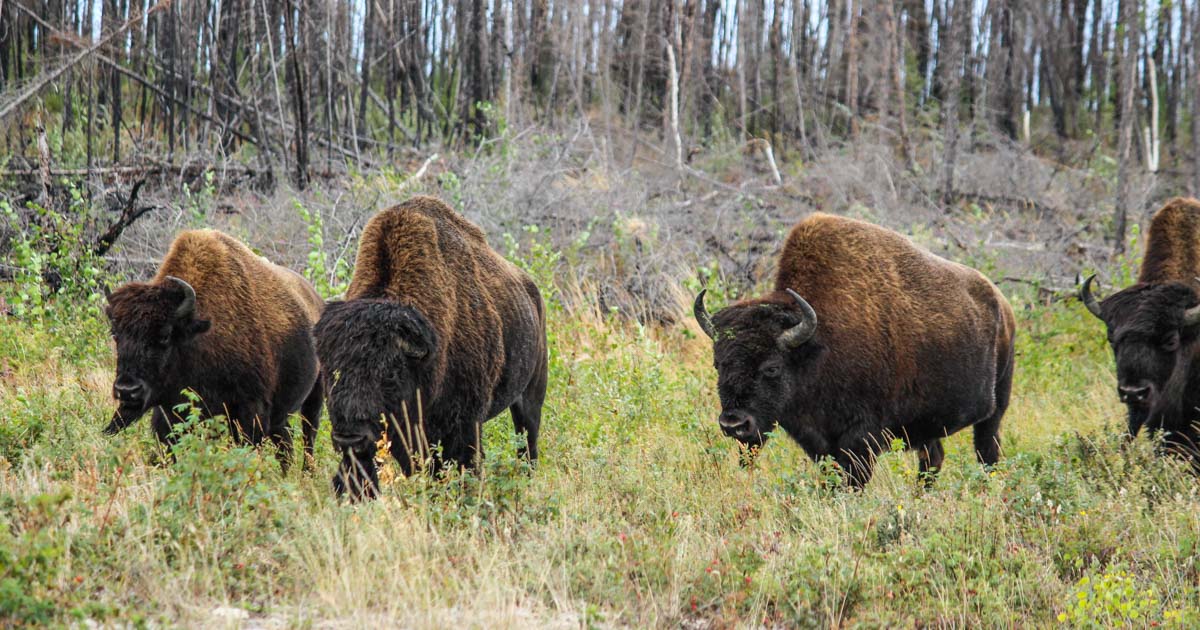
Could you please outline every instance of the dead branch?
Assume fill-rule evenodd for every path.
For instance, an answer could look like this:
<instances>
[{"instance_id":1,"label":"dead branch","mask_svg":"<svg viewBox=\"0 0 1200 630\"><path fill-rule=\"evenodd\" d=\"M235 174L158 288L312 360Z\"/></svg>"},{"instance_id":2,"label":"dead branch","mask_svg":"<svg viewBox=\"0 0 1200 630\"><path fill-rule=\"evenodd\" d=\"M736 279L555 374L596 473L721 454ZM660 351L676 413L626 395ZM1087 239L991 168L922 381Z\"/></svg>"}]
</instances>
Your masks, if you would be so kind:
<instances>
[{"instance_id":1,"label":"dead branch","mask_svg":"<svg viewBox=\"0 0 1200 630\"><path fill-rule=\"evenodd\" d=\"M173 102L185 108L189 113L215 125L226 126L222 122L195 107L185 100L172 96L148 78L123 66L101 52L95 51L95 57L110 68L142 85L162 98ZM48 31L62 40L80 46L84 45L68 33L56 29L40 17L17 3L17 8L24 12ZM257 139L246 134L231 126L228 131L244 141L254 144L260 144Z\"/></svg>"},{"instance_id":2,"label":"dead branch","mask_svg":"<svg viewBox=\"0 0 1200 630\"><path fill-rule=\"evenodd\" d=\"M164 0L141 15L133 17L77 54L62 65L39 76L22 92L7 104L0 108L0 120L5 119L15 111L26 101L38 93L46 86L55 80L64 73L126 31L132 26L141 22L149 16L166 7L171 0ZM33 12L18 3L13 3L15 7L32 16Z\"/></svg>"},{"instance_id":3,"label":"dead branch","mask_svg":"<svg viewBox=\"0 0 1200 630\"><path fill-rule=\"evenodd\" d=\"M159 208L159 206L137 206L138 194L147 180L143 178L134 183L124 205L121 214L115 222L111 224L97 240L91 252L96 256L104 256L125 230L142 216L151 211Z\"/></svg>"}]
</instances>

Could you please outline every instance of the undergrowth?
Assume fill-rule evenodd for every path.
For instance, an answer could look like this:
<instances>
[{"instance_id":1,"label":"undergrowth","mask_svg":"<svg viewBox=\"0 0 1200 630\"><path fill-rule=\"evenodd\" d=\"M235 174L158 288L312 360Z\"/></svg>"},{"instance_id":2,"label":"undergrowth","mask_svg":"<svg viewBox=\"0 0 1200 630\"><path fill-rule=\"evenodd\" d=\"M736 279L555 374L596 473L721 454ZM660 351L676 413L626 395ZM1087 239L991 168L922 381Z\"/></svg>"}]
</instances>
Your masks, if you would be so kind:
<instances>
[{"instance_id":1,"label":"undergrowth","mask_svg":"<svg viewBox=\"0 0 1200 630\"><path fill-rule=\"evenodd\" d=\"M441 478L392 476L376 502L354 506L335 501L328 486L337 464L324 423L313 474L280 475L272 452L233 444L219 422L186 422L171 464L144 421L112 439L99 433L110 415L113 360L101 315L88 295L39 293L41 308L0 318L0 625L99 623L221 625L244 618L287 624L507 627L956 626L1194 627L1200 620L1200 492L1178 462L1156 457L1146 439L1125 444L1103 330L1076 302L1042 305L1013 295L1020 328L1013 400L1002 429L1003 460L989 472L976 465L967 433L946 440L946 466L933 489L924 490L909 452L885 453L872 482L862 493L831 489L832 470L812 463L786 438L773 440L752 468L739 467L736 447L719 433L710 346L687 329L640 326L593 310L563 308L553 284L558 256L527 229L507 250L544 285L550 320L550 377L539 466L533 471L515 456L517 444L507 413L484 426L484 463L478 474L454 471ZM336 284L340 274L326 266L320 274ZM7 298L28 287L0 287Z\"/></svg>"}]
</instances>

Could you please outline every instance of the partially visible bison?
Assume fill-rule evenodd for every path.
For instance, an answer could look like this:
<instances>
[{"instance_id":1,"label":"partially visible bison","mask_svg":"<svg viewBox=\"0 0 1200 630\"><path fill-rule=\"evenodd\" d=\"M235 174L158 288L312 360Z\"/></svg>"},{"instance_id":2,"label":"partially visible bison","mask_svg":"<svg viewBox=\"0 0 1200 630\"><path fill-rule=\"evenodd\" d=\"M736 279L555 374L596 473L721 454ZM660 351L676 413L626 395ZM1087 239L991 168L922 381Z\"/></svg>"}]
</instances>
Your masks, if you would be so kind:
<instances>
[{"instance_id":1,"label":"partially visible bison","mask_svg":"<svg viewBox=\"0 0 1200 630\"><path fill-rule=\"evenodd\" d=\"M696 298L693 311L702 329L714 340L714 356L722 412L718 420L722 431L752 449L761 445L778 424L814 459L832 457L857 488L870 480L876 455L897 436L918 452L926 483L943 464L941 438L973 426L976 457L988 466L999 460L999 427L1009 401L1014 355L1014 315L1002 293L979 272L925 252L897 233L864 222L817 213L793 227L781 255L775 291L760 298L741 301L710 316L705 308L703 290Z\"/></svg>"},{"instance_id":2,"label":"partially visible bison","mask_svg":"<svg viewBox=\"0 0 1200 630\"><path fill-rule=\"evenodd\" d=\"M114 435L152 409L152 428L163 445L173 445L172 429L179 419L172 408L188 401L181 392L187 388L197 394L207 416L226 415L232 434L255 445L268 437L277 447L281 466L286 473L293 451L288 414L301 410L306 469L311 458L323 398L312 330L324 303L304 277L259 257L233 237L214 230L184 231L173 242L155 277L148 283L134 282L122 286L108 296L107 312L116 346L117 368L112 392L119 406L105 432Z\"/></svg>"},{"instance_id":3,"label":"partially visible bison","mask_svg":"<svg viewBox=\"0 0 1200 630\"><path fill-rule=\"evenodd\" d=\"M1089 311L1105 323L1116 364L1118 397L1128 408L1128 434L1134 438L1144 426L1152 433L1164 431L1164 443L1168 448L1190 455L1194 465L1200 467L1200 433L1195 425L1200 419L1200 362L1195 360L1200 352L1200 301L1197 294L1200 271L1200 204L1197 200L1177 198L1169 201L1151 219L1145 254L1137 283L1098 302L1092 293L1093 274L1082 285L1080 297Z\"/></svg>"},{"instance_id":4,"label":"partially visible bison","mask_svg":"<svg viewBox=\"0 0 1200 630\"><path fill-rule=\"evenodd\" d=\"M531 278L489 248L482 231L435 197L418 197L376 214L363 230L352 281L344 302L330 302L315 329L318 353L327 388L333 443L344 456L332 485L339 496L349 491L353 499L376 496L378 481L374 458L377 442L386 429L391 453L406 476L414 470L414 457L423 458L440 445L440 464L476 465L482 423L510 408L516 432L526 434L528 448L521 454L536 462L541 413L547 382L547 351L543 302Z\"/></svg>"}]
</instances>

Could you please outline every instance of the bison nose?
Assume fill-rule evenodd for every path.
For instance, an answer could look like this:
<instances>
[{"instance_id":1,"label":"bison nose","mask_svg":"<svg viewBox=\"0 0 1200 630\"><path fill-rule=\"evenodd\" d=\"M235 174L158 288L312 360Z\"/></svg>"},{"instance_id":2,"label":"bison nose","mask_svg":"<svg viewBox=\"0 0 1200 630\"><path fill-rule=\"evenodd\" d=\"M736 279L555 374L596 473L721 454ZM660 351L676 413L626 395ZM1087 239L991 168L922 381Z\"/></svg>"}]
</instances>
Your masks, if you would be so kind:
<instances>
[{"instance_id":1,"label":"bison nose","mask_svg":"<svg viewBox=\"0 0 1200 630\"><path fill-rule=\"evenodd\" d=\"M749 427L750 421L748 414L734 411L727 411L722 413L718 419L718 423L725 434L732 437L737 437L742 434L744 434Z\"/></svg>"},{"instance_id":2,"label":"bison nose","mask_svg":"<svg viewBox=\"0 0 1200 630\"><path fill-rule=\"evenodd\" d=\"M1137 385L1133 386L1125 385L1118 386L1118 393L1120 401L1124 403L1140 403L1145 401L1149 396L1152 387L1145 385Z\"/></svg>"},{"instance_id":3,"label":"bison nose","mask_svg":"<svg viewBox=\"0 0 1200 630\"><path fill-rule=\"evenodd\" d=\"M113 395L115 399L121 402L136 403L144 402L146 397L147 389L146 384L140 380L129 379L125 380L117 380L113 386Z\"/></svg>"},{"instance_id":4,"label":"bison nose","mask_svg":"<svg viewBox=\"0 0 1200 630\"><path fill-rule=\"evenodd\" d=\"M334 431L331 436L335 448L341 451L352 451L359 453L369 450L375 445L371 435L364 432L342 431Z\"/></svg>"}]
</instances>

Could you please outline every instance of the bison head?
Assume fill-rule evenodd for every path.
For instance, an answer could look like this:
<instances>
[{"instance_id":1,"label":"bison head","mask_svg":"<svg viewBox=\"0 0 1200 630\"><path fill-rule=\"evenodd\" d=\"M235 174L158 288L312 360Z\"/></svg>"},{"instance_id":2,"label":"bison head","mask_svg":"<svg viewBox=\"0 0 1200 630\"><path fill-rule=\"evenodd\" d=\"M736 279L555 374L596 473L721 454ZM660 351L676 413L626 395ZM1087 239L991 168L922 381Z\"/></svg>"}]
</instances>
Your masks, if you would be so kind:
<instances>
[{"instance_id":1,"label":"bison head","mask_svg":"<svg viewBox=\"0 0 1200 630\"><path fill-rule=\"evenodd\" d=\"M416 397L422 375L436 348L436 336L430 324L416 309L383 299L359 299L345 302L332 302L327 305L314 330L321 367L328 392L327 404L332 426L332 440L337 449L363 456L372 454L383 429L382 420L404 422L402 409L406 408L416 422Z\"/></svg>"},{"instance_id":2,"label":"bison head","mask_svg":"<svg viewBox=\"0 0 1200 630\"><path fill-rule=\"evenodd\" d=\"M1152 430L1163 428L1174 429L1182 419L1183 399L1200 326L1200 308L1195 290L1182 283L1138 283L1099 301L1091 293L1094 274L1081 287L1080 298L1090 312L1106 323L1108 340L1113 350L1117 369L1118 397L1129 408L1129 434L1135 436L1144 424Z\"/></svg>"},{"instance_id":3,"label":"bison head","mask_svg":"<svg viewBox=\"0 0 1200 630\"><path fill-rule=\"evenodd\" d=\"M701 291L694 302L694 314L702 329L714 342L714 364L718 372L718 391L722 408L718 423L725 434L750 447L760 446L795 399L803 394L804 375L812 371L822 350L815 338L818 322L816 312L801 296L787 288L788 302L756 302L728 307L710 317L704 305L705 291Z\"/></svg>"},{"instance_id":4,"label":"bison head","mask_svg":"<svg viewBox=\"0 0 1200 630\"><path fill-rule=\"evenodd\" d=\"M184 382L187 349L199 334L210 329L210 321L196 318L196 293L190 284L178 278L167 276L164 281L150 284L138 283L127 284L109 295L106 310L117 352L117 368L112 391L119 406L105 433L114 434L133 423L149 408L168 403L188 384Z\"/></svg>"}]
</instances>

